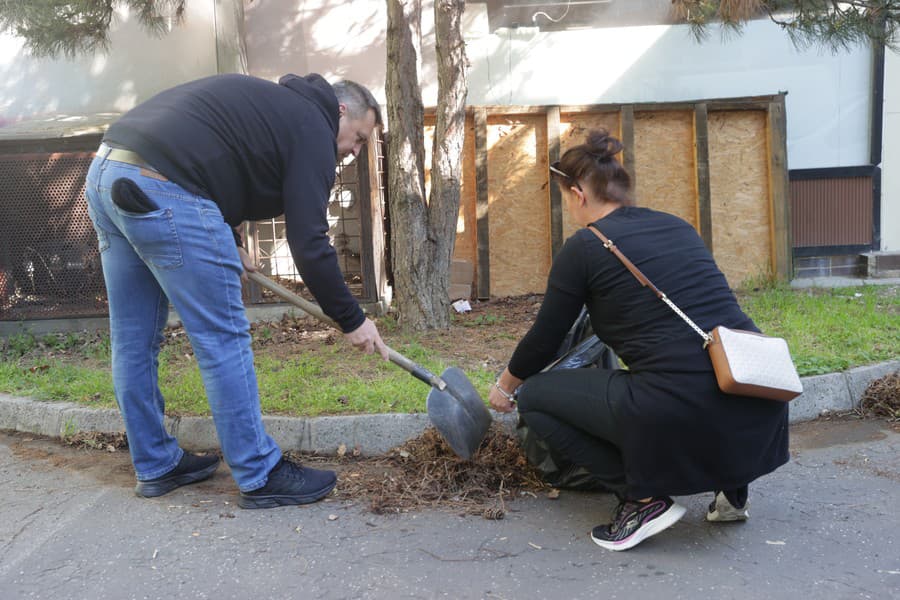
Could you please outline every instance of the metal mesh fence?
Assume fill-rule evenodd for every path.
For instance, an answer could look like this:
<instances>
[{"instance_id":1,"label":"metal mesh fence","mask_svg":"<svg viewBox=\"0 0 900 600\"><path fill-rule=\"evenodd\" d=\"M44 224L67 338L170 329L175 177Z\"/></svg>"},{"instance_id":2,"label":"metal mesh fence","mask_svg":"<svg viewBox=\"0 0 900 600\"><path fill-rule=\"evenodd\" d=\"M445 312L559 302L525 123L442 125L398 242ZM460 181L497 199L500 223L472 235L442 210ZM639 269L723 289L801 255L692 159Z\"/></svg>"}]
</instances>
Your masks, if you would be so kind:
<instances>
[{"instance_id":1,"label":"metal mesh fence","mask_svg":"<svg viewBox=\"0 0 900 600\"><path fill-rule=\"evenodd\" d=\"M108 310L96 235L87 213L84 197L84 181L93 156L92 152L71 151L56 153L0 153L0 308L0 321L105 316ZM329 236L337 252L340 266L351 291L358 297L365 297L363 260L373 260L361 249L364 242L362 219L369 217L362 194L369 194L368 181L361 181L359 164L357 160L339 167L328 207ZM291 258L283 217L250 224L251 254L266 274L295 284L295 289L302 291L302 281ZM257 292L247 297L250 302L271 301Z\"/></svg>"},{"instance_id":2,"label":"metal mesh fence","mask_svg":"<svg viewBox=\"0 0 900 600\"><path fill-rule=\"evenodd\" d=\"M361 255L362 234L361 221L362 209L361 194L367 193L367 188L360 183L358 159L350 163L339 166L327 209L329 228L329 237L337 253L338 261L346 282L355 296L360 297L364 295L363 270ZM297 271L288 245L285 222L283 217L250 223L250 238L253 242L252 253L262 273L285 282L302 283L302 277ZM265 301L279 301L272 296L263 293L258 300ZM302 286L290 286L303 292Z\"/></svg>"},{"instance_id":3,"label":"metal mesh fence","mask_svg":"<svg viewBox=\"0 0 900 600\"><path fill-rule=\"evenodd\" d=\"M108 314L96 237L84 201L84 179L92 158L91 152L0 154L0 244L0 320L18 320L81 316L95 316Z\"/></svg>"}]
</instances>

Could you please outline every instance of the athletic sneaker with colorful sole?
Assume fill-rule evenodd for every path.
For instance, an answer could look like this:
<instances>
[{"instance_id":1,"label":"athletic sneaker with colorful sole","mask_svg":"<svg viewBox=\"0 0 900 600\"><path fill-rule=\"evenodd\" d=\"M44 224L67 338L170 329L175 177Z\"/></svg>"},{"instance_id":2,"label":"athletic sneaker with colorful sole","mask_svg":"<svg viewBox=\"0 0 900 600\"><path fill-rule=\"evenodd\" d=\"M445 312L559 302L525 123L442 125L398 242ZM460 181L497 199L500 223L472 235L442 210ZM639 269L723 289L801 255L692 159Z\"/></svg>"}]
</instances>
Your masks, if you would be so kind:
<instances>
[{"instance_id":1,"label":"athletic sneaker with colorful sole","mask_svg":"<svg viewBox=\"0 0 900 600\"><path fill-rule=\"evenodd\" d=\"M632 548L646 539L668 528L682 518L686 509L666 496L652 498L649 502L622 501L616 510L612 523L598 526L593 529L591 535L592 540L601 547L614 551L622 551Z\"/></svg>"}]
</instances>

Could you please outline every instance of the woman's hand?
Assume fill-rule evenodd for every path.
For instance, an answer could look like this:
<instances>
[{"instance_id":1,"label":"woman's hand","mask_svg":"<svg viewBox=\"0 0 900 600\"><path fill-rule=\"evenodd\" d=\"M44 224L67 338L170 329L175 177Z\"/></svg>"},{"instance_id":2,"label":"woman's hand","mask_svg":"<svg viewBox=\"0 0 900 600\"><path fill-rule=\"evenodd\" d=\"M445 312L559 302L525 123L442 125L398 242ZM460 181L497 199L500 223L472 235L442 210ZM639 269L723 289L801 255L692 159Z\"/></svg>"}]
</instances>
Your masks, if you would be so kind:
<instances>
[{"instance_id":1,"label":"woman's hand","mask_svg":"<svg viewBox=\"0 0 900 600\"><path fill-rule=\"evenodd\" d=\"M495 384L491 386L489 397L489 402L492 408L497 411L503 413L509 413L516 409L516 403L513 394L522 382L522 380L510 374L506 368Z\"/></svg>"}]
</instances>

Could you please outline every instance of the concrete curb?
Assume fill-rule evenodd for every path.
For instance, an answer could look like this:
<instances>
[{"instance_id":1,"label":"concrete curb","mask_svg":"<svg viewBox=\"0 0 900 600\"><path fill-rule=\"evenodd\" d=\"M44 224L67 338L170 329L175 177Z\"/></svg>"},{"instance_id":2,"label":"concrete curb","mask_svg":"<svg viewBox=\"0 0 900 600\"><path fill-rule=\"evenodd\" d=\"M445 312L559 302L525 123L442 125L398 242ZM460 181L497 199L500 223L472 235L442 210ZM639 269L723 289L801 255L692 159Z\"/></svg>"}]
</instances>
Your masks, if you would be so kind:
<instances>
[{"instance_id":1,"label":"concrete curb","mask_svg":"<svg viewBox=\"0 0 900 600\"><path fill-rule=\"evenodd\" d=\"M410 414L380 414L302 418L269 416L263 418L267 430L283 449L333 454L342 443L349 450L357 449L363 455L369 456L382 454L423 432L430 424L425 413ZM67 402L50 402L0 394L0 429L31 433L60 438L80 431L119 432L125 429L117 409L93 409ZM827 412L848 410L857 406L867 386L875 380L900 370L900 359L884 363L856 368L843 372L802 378L805 392L790 403L790 423L814 419ZM167 417L167 427L185 449L199 450L217 448L218 442L212 418L207 417ZM517 417L513 414L493 413L493 418L511 433L515 427Z\"/></svg>"}]
</instances>

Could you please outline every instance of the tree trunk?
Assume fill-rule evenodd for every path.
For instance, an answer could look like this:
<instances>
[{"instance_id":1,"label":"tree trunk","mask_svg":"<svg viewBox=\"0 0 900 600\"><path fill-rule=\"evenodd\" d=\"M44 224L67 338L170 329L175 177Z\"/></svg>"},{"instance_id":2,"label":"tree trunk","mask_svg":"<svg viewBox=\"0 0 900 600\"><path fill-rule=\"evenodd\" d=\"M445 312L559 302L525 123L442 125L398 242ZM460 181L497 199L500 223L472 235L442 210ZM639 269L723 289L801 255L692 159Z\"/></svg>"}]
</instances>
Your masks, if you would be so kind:
<instances>
[{"instance_id":1,"label":"tree trunk","mask_svg":"<svg viewBox=\"0 0 900 600\"><path fill-rule=\"evenodd\" d=\"M464 138L466 85L464 44L460 27L464 0L436 0L435 18L439 84L439 96L431 178L432 186L430 200L426 205L424 179L424 113L419 82L421 38L421 2L417 0L388 0L387 71L386 93L389 130L388 156L389 164L389 196L395 303L403 326L414 329L449 328L449 272L455 239L460 197L462 147Z\"/></svg>"},{"instance_id":2,"label":"tree trunk","mask_svg":"<svg viewBox=\"0 0 900 600\"><path fill-rule=\"evenodd\" d=\"M449 300L450 268L455 242L459 210L462 177L461 166L465 133L465 112L467 91L465 43L461 32L461 20L465 7L465 0L435 0L434 11L438 76L438 97L431 172L431 188L428 206L428 215L433 243L429 245L431 250L432 272L431 305L435 308L431 323L436 327L449 327Z\"/></svg>"}]
</instances>

